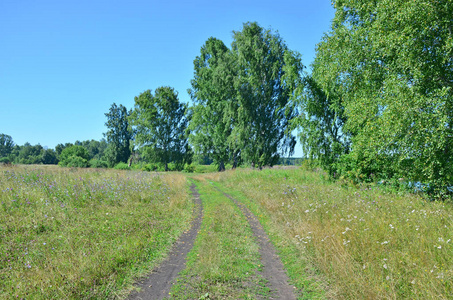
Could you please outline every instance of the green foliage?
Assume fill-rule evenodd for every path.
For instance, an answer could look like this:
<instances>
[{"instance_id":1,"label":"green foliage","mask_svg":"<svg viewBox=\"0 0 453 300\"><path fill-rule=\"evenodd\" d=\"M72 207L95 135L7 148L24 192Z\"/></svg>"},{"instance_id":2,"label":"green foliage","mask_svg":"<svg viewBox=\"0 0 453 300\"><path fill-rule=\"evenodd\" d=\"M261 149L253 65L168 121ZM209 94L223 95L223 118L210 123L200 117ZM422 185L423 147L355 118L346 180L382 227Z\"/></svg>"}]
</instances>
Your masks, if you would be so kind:
<instances>
[{"instance_id":1,"label":"green foliage","mask_svg":"<svg viewBox=\"0 0 453 300\"><path fill-rule=\"evenodd\" d=\"M328 107L344 122L340 128L352 138L352 152L345 162L348 166L340 166L339 171L351 169L355 176L368 178L377 171L384 177L407 177L412 181L428 183L437 189L446 191L453 177L453 131L453 35L452 28L453 2L449 1L420 0L408 1L383 0L371 2L348 0L335 2L336 12L331 31L325 35L318 47L313 71L316 82L330 101Z\"/></svg>"},{"instance_id":2,"label":"green foliage","mask_svg":"<svg viewBox=\"0 0 453 300\"><path fill-rule=\"evenodd\" d=\"M58 164L57 154L55 150L51 149L47 149L43 151L42 158L42 163L45 164Z\"/></svg>"},{"instance_id":3,"label":"green foliage","mask_svg":"<svg viewBox=\"0 0 453 300\"><path fill-rule=\"evenodd\" d=\"M153 96L150 90L145 91L135 98L135 106L130 118L131 123L134 127L136 133L135 144L139 149L147 160L154 163L161 163L165 166L165 170L168 171L168 164L171 162L183 166L185 162L190 162L191 158L191 154L186 135L186 130L188 121L185 115L187 105L179 102L177 93L170 87L159 87Z\"/></svg>"},{"instance_id":4,"label":"green foliage","mask_svg":"<svg viewBox=\"0 0 453 300\"><path fill-rule=\"evenodd\" d=\"M183 171L187 173L193 173L195 171L196 167L194 164L186 164L184 165L184 169Z\"/></svg>"},{"instance_id":5,"label":"green foliage","mask_svg":"<svg viewBox=\"0 0 453 300\"><path fill-rule=\"evenodd\" d=\"M318 84L316 78L321 75L317 73L317 60L314 65L313 75L303 78L304 89L298 91L301 95L298 102L302 113L292 121L292 126L299 129L299 136L305 157L311 160L316 160L320 166L328 170L331 176L335 176L336 168L336 164L341 155L349 153L350 143L350 136L343 129L346 119L340 99L335 93L333 89L329 90L323 90Z\"/></svg>"},{"instance_id":6,"label":"green foliage","mask_svg":"<svg viewBox=\"0 0 453 300\"><path fill-rule=\"evenodd\" d=\"M79 156L71 156L67 158L61 164L62 166L71 167L85 168L89 166L89 164L87 160Z\"/></svg>"},{"instance_id":7,"label":"green foliage","mask_svg":"<svg viewBox=\"0 0 453 300\"><path fill-rule=\"evenodd\" d=\"M89 161L89 156L88 151L82 146L76 145L65 148L61 153L59 165L63 166L72 167L87 167L89 166L88 159Z\"/></svg>"},{"instance_id":8,"label":"green foliage","mask_svg":"<svg viewBox=\"0 0 453 300\"><path fill-rule=\"evenodd\" d=\"M236 98L238 102L236 125L230 138L239 143L241 151L241 158L260 168L265 165L274 165L278 160L280 154L293 153L296 142L288 129L290 120L296 116L297 112L294 103L295 91L300 88L300 77L303 67L299 53L290 50L278 34L262 28L256 23L245 23L241 32L234 32L234 39L232 45L232 50L235 56L238 70L235 80Z\"/></svg>"},{"instance_id":9,"label":"green foliage","mask_svg":"<svg viewBox=\"0 0 453 300\"><path fill-rule=\"evenodd\" d=\"M10 164L11 162L9 158L7 157L0 157L0 164Z\"/></svg>"},{"instance_id":10,"label":"green foliage","mask_svg":"<svg viewBox=\"0 0 453 300\"><path fill-rule=\"evenodd\" d=\"M89 162L89 166L93 168L108 168L108 162L103 160L93 159L92 158Z\"/></svg>"},{"instance_id":11,"label":"green foliage","mask_svg":"<svg viewBox=\"0 0 453 300\"><path fill-rule=\"evenodd\" d=\"M114 167L114 169L119 170L130 170L130 166L129 168L128 164L124 163L125 162L121 162L117 164Z\"/></svg>"},{"instance_id":12,"label":"green foliage","mask_svg":"<svg viewBox=\"0 0 453 300\"><path fill-rule=\"evenodd\" d=\"M113 103L108 113L104 114L107 118L106 126L109 130L104 134L107 138L108 146L106 150L105 157L109 164L112 166L120 162L126 163L131 155L130 142L132 138L132 131L129 125L128 118L130 114L124 106L120 104L118 107L115 103Z\"/></svg>"},{"instance_id":13,"label":"green foliage","mask_svg":"<svg viewBox=\"0 0 453 300\"><path fill-rule=\"evenodd\" d=\"M194 61L194 79L191 81L192 89L188 91L195 105L191 109L191 119L189 127L191 133L189 137L191 143L194 147L195 153L201 155L209 155L219 167L219 171L225 171L224 164L238 155L239 151L237 143L230 139L231 134L236 113L237 104L235 100L234 79L236 76L234 58L231 51L226 47L222 41L211 37L206 42L201 49L201 53Z\"/></svg>"},{"instance_id":14,"label":"green foliage","mask_svg":"<svg viewBox=\"0 0 453 300\"><path fill-rule=\"evenodd\" d=\"M17 156L16 161L17 162L21 164L39 164L43 163L43 156L44 150L42 146L38 144L38 145L33 146L29 143L25 143L20 149Z\"/></svg>"},{"instance_id":15,"label":"green foliage","mask_svg":"<svg viewBox=\"0 0 453 300\"><path fill-rule=\"evenodd\" d=\"M0 133L0 158L9 156L13 150L14 144L12 137L8 135L2 133L1 135Z\"/></svg>"},{"instance_id":16,"label":"green foliage","mask_svg":"<svg viewBox=\"0 0 453 300\"><path fill-rule=\"evenodd\" d=\"M290 50L278 34L262 28L256 23L245 23L241 32L234 32L231 50L226 47L222 41L214 38L208 39L201 49L201 53L194 61L194 77L190 93L195 105L191 110L190 139L196 154L210 156L219 167L219 171L224 171L226 162L232 162L233 168L244 162L249 162L258 167L276 164L281 154L292 154L295 144L295 138L290 134L289 121L297 115L294 102L298 95L296 91L302 86L300 78L303 67L299 54Z\"/></svg>"}]
</instances>

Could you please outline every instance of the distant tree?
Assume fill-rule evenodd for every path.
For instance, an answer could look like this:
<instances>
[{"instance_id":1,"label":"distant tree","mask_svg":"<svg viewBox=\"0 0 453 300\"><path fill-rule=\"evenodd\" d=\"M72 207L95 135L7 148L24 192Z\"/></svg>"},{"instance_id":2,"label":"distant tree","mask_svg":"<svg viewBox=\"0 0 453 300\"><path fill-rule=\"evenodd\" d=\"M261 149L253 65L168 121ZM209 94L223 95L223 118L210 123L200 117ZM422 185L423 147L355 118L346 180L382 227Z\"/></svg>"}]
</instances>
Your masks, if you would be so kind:
<instances>
[{"instance_id":1,"label":"distant tree","mask_svg":"<svg viewBox=\"0 0 453 300\"><path fill-rule=\"evenodd\" d=\"M222 41L211 37L206 42L201 49L201 53L194 61L194 78L191 82L192 88L189 93L195 104L191 109L192 115L189 127L191 133L189 139L194 148L196 153L200 155L209 155L219 167L219 171L225 171L225 163L229 161L236 154L234 144L229 140L233 126L232 122L237 109L230 109L235 105L234 100L235 93L234 86L234 77L235 73L233 57L230 50L226 47Z\"/></svg>"},{"instance_id":2,"label":"distant tree","mask_svg":"<svg viewBox=\"0 0 453 300\"><path fill-rule=\"evenodd\" d=\"M57 156L58 159L64 149L70 147L74 145L75 144L69 143L64 143L66 144L59 143L61 144L57 144L57 147L56 145L55 149Z\"/></svg>"},{"instance_id":3,"label":"distant tree","mask_svg":"<svg viewBox=\"0 0 453 300\"><path fill-rule=\"evenodd\" d=\"M8 157L12 152L14 147L14 143L12 137L8 135L4 134L0 134L0 158L3 157Z\"/></svg>"},{"instance_id":4,"label":"distant tree","mask_svg":"<svg viewBox=\"0 0 453 300\"><path fill-rule=\"evenodd\" d=\"M152 162L161 163L165 166L165 170L168 171L168 163L173 162L182 168L184 164L189 158L190 151L187 140L186 131L188 121L185 115L187 105L179 102L177 93L172 87L158 87L155 92L154 96L150 90L145 91L135 98L135 105L130 118L131 123L134 127L136 133L135 138L135 143L142 152L143 156Z\"/></svg>"},{"instance_id":5,"label":"distant tree","mask_svg":"<svg viewBox=\"0 0 453 300\"><path fill-rule=\"evenodd\" d=\"M63 166L72 167L88 167L89 154L87 150L82 146L77 145L73 145L64 149L61 153L60 158L59 165Z\"/></svg>"},{"instance_id":6,"label":"distant tree","mask_svg":"<svg viewBox=\"0 0 453 300\"><path fill-rule=\"evenodd\" d=\"M288 49L280 35L269 30L265 30L256 23L245 23L241 32L233 32L232 51L236 58L237 68L237 74L235 80L236 98L238 102L237 109L237 119L230 138L240 143L241 157L255 166L260 167L277 163L280 155L292 154L296 143L295 138L288 129L290 120L298 114L294 104L295 91L299 88L300 78L303 67L299 54Z\"/></svg>"},{"instance_id":7,"label":"distant tree","mask_svg":"<svg viewBox=\"0 0 453 300\"><path fill-rule=\"evenodd\" d=\"M42 158L44 151L43 147L39 144L34 146L27 142L21 147L19 152L18 155L18 162L21 164L42 164Z\"/></svg>"},{"instance_id":8,"label":"distant tree","mask_svg":"<svg viewBox=\"0 0 453 300\"><path fill-rule=\"evenodd\" d=\"M110 165L113 166L120 162L126 163L130 156L131 155L130 142L132 138L132 131L129 125L128 117L129 113L126 108L121 103L118 107L115 103L113 103L108 113L105 114L107 121L105 124L108 130L104 135L106 138L108 143L108 147L106 151L105 156Z\"/></svg>"},{"instance_id":9,"label":"distant tree","mask_svg":"<svg viewBox=\"0 0 453 300\"><path fill-rule=\"evenodd\" d=\"M45 164L58 164L58 161L56 151L52 149L47 149L43 151L42 159L42 163Z\"/></svg>"}]
</instances>

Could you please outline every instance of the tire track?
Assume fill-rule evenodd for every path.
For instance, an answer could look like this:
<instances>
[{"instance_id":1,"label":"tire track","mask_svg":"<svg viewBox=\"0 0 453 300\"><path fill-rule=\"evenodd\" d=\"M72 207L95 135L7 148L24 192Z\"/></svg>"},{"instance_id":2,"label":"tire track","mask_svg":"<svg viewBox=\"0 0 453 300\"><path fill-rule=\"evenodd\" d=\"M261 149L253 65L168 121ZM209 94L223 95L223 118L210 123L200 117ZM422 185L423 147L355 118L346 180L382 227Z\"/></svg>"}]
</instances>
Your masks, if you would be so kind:
<instances>
[{"instance_id":1,"label":"tire track","mask_svg":"<svg viewBox=\"0 0 453 300\"><path fill-rule=\"evenodd\" d=\"M138 292L134 292L127 298L130 300L149 300L162 299L167 296L179 272L185 267L186 257L192 248L202 222L203 214L203 208L201 199L195 185L193 182L190 188L192 193L193 200L195 204L195 212L196 216L192 223L191 227L188 231L184 232L175 244L169 254L167 259L162 262L159 266L154 269L149 277L137 285L141 290Z\"/></svg>"},{"instance_id":2,"label":"tire track","mask_svg":"<svg viewBox=\"0 0 453 300\"><path fill-rule=\"evenodd\" d=\"M264 269L260 273L268 282L268 286L271 291L270 299L287 299L289 300L296 299L294 292L294 286L289 285L289 279L284 270L284 267L279 256L278 256L274 247L270 241L267 234L254 214L244 205L239 202L230 195L215 187L220 192L235 203L246 217L250 225L254 235L257 239L259 245L261 260Z\"/></svg>"}]
</instances>

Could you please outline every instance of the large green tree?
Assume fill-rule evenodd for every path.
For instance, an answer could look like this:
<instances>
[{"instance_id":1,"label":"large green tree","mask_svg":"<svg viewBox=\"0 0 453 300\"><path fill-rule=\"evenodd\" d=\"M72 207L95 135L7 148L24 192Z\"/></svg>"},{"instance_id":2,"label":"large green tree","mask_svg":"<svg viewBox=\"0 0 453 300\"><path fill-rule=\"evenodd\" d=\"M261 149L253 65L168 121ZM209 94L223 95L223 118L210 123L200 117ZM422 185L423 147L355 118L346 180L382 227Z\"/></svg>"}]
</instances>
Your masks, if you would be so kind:
<instances>
[{"instance_id":1,"label":"large green tree","mask_svg":"<svg viewBox=\"0 0 453 300\"><path fill-rule=\"evenodd\" d=\"M185 114L188 105L179 102L177 91L170 87L160 87L156 89L154 96L150 89L135 97L135 105L130 118L132 124L135 130L135 144L147 159L152 162L161 163L165 166L165 170L168 171L168 165L171 161L181 167L189 158L190 150L188 144L186 132L188 121Z\"/></svg>"},{"instance_id":2,"label":"large green tree","mask_svg":"<svg viewBox=\"0 0 453 300\"><path fill-rule=\"evenodd\" d=\"M352 135L352 151L346 160L356 162L352 165L356 174L367 176L377 171L383 176L405 176L412 180L424 182L441 189L451 184L453 173L453 25L453 2L432 0L381 0L377 1L343 0L334 2L336 11L331 31L325 35L317 50L316 68L318 84L324 91L329 91L332 85L338 86L337 93L341 98L347 120L344 129Z\"/></svg>"},{"instance_id":3,"label":"large green tree","mask_svg":"<svg viewBox=\"0 0 453 300\"><path fill-rule=\"evenodd\" d=\"M112 166L120 162L126 163L130 156L131 155L130 142L132 138L132 131L129 125L129 119L128 121L129 113L127 108L120 104L118 107L114 102L109 110L109 112L104 115L108 118L105 124L108 129L108 131L104 134L107 140L108 144L106 151L105 156L110 166Z\"/></svg>"},{"instance_id":4,"label":"large green tree","mask_svg":"<svg viewBox=\"0 0 453 300\"><path fill-rule=\"evenodd\" d=\"M236 92L237 110L237 117L230 139L239 143L242 158L260 168L265 165L272 165L276 163L281 155L293 153L296 142L288 129L290 120L295 117L297 113L294 103L295 92L298 87L303 66L299 54L290 50L278 33L263 29L256 23L245 23L241 31L233 33L232 51L236 61L237 73L234 84Z\"/></svg>"},{"instance_id":5,"label":"large green tree","mask_svg":"<svg viewBox=\"0 0 453 300\"><path fill-rule=\"evenodd\" d=\"M201 49L201 53L194 61L194 78L191 82L192 88L189 93L195 105L191 108L192 114L189 128L191 132L189 139L194 148L196 154L203 155L209 155L219 167L219 171L225 171L225 163L232 159L236 162L239 150L235 148L235 144L229 140L233 126L234 114L236 110L230 107L236 104L234 100L235 92L234 88L235 68L235 62L230 51L221 40L211 37L206 42Z\"/></svg>"}]
</instances>

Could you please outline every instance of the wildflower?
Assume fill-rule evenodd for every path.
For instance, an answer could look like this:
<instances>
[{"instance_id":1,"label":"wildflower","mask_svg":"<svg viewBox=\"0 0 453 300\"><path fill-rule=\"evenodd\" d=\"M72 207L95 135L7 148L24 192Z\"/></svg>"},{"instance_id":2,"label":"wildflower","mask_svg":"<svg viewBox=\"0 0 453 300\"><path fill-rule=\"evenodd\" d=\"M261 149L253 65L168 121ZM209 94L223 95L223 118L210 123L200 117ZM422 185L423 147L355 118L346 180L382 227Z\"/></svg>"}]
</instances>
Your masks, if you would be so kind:
<instances>
[{"instance_id":1,"label":"wildflower","mask_svg":"<svg viewBox=\"0 0 453 300\"><path fill-rule=\"evenodd\" d=\"M384 264L383 267L385 269L387 269L388 268L386 264Z\"/></svg>"}]
</instances>

